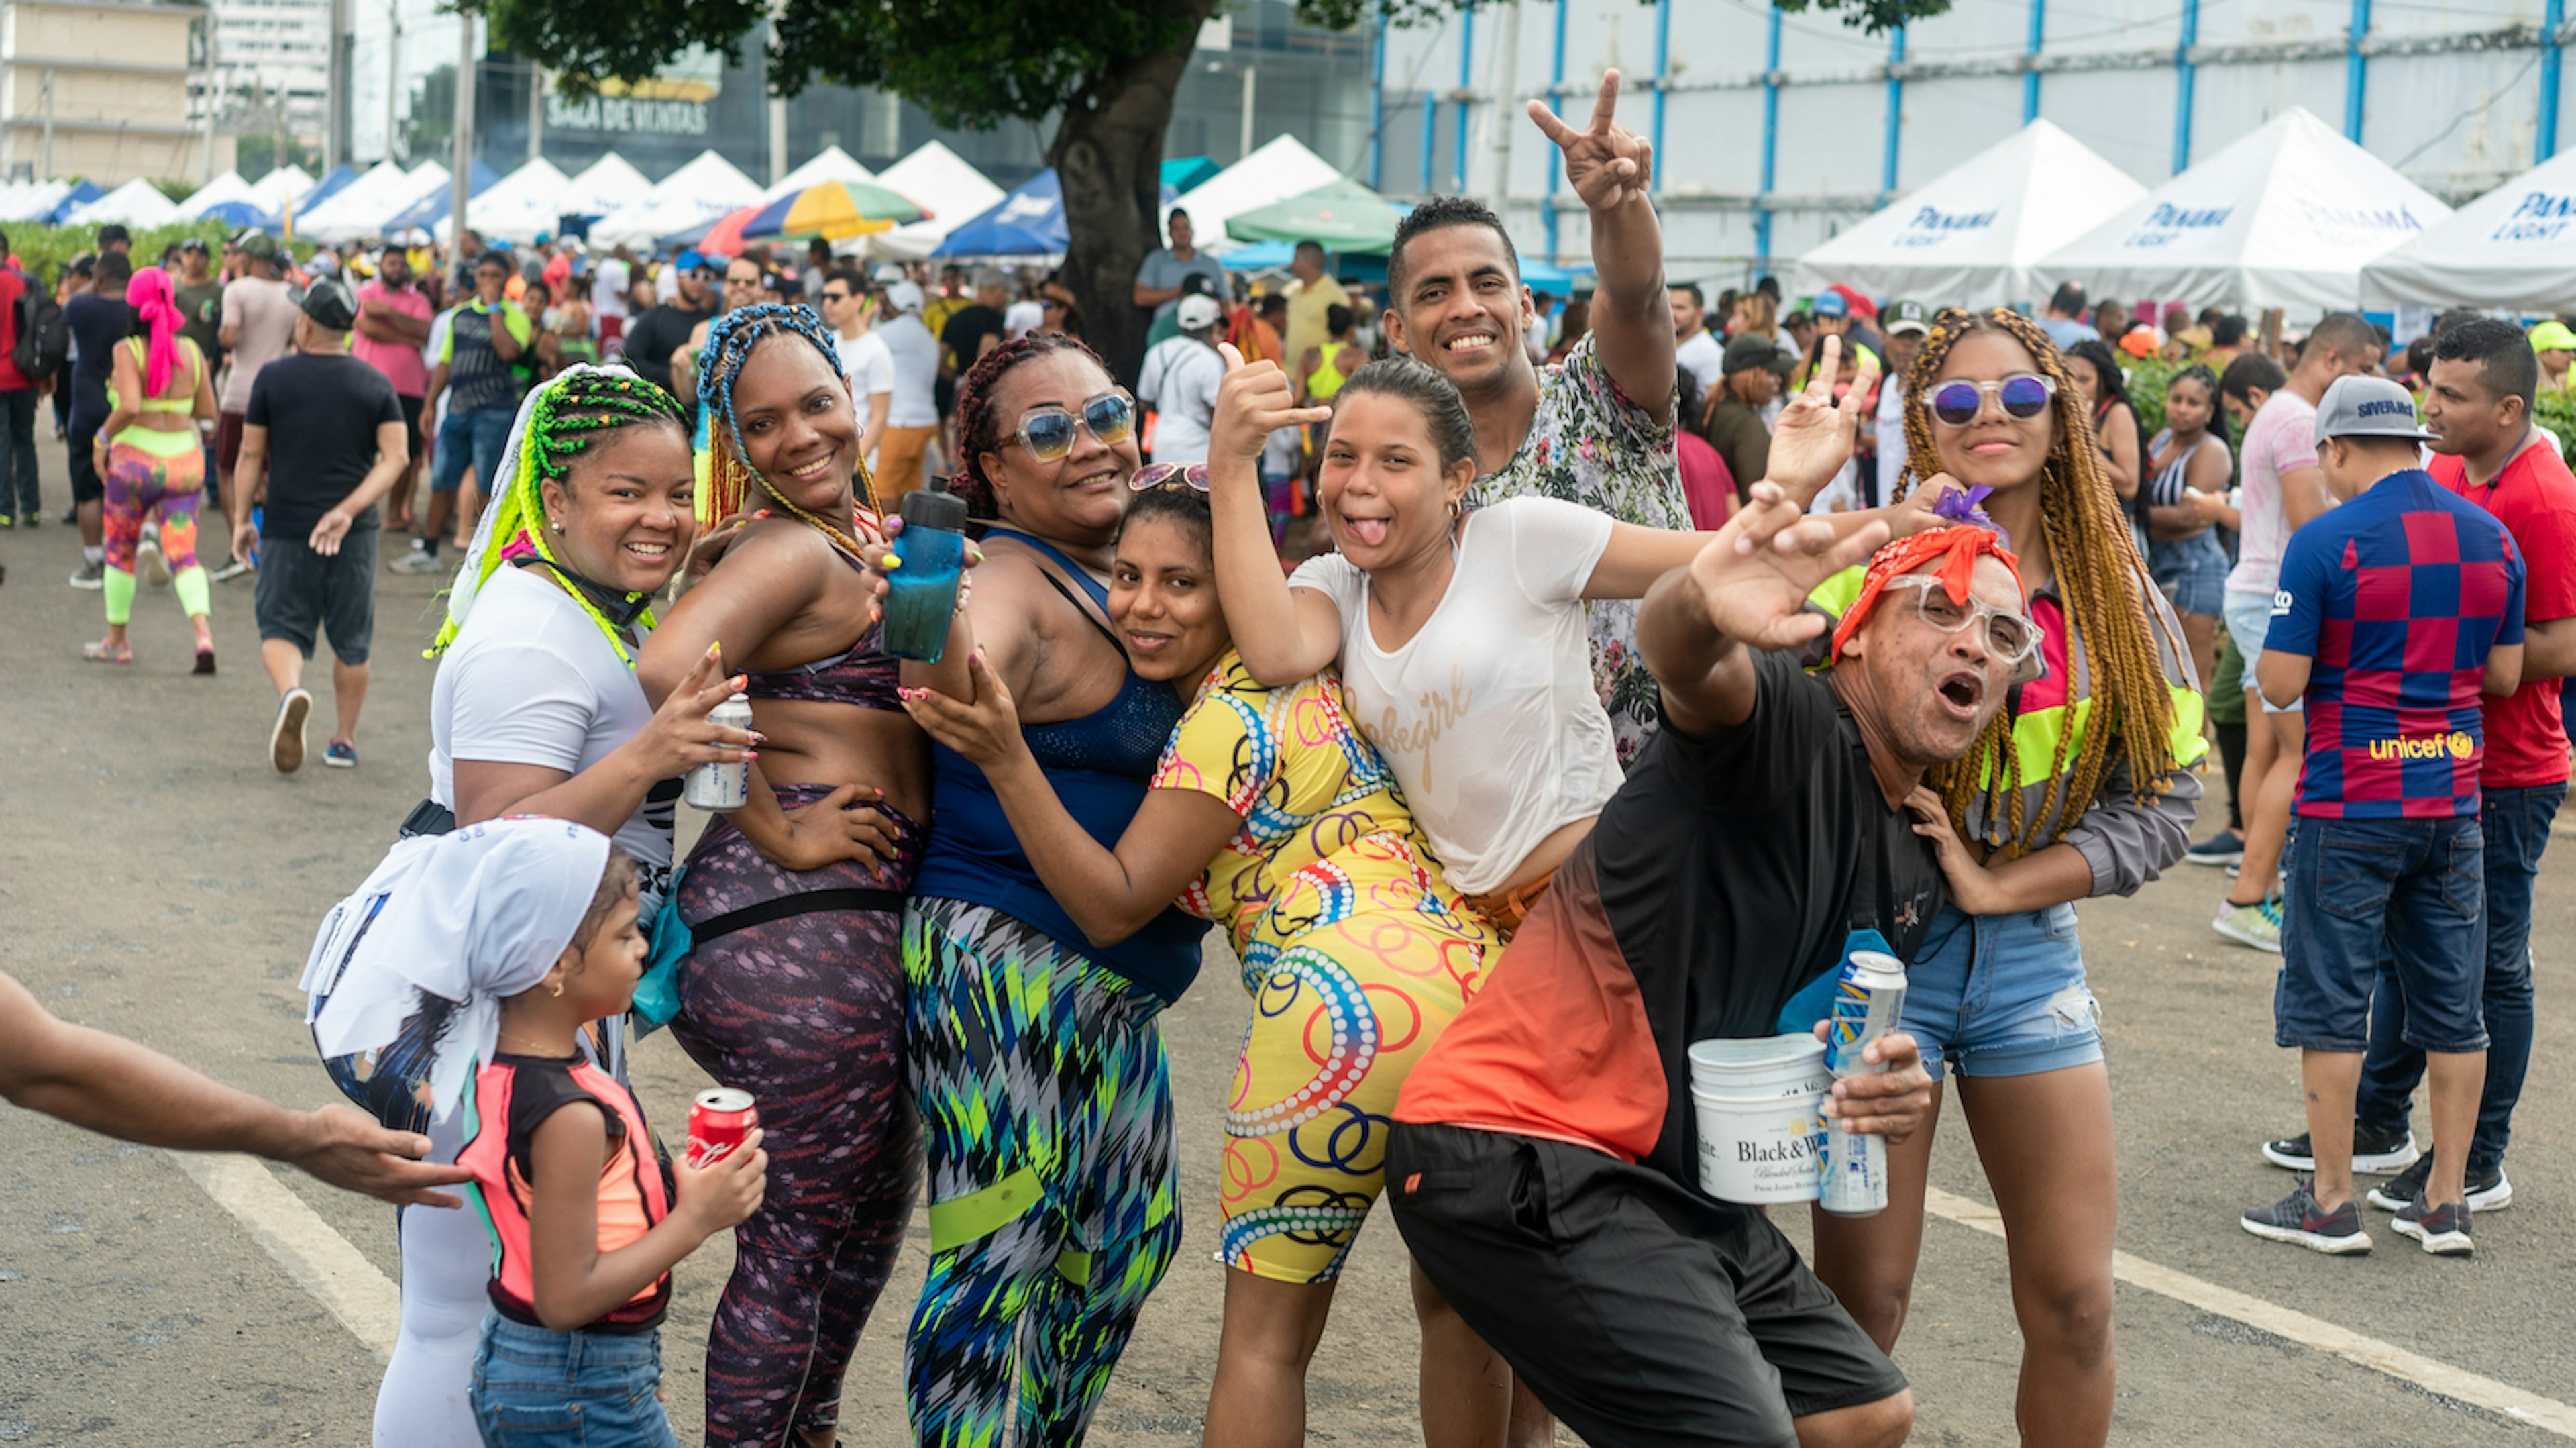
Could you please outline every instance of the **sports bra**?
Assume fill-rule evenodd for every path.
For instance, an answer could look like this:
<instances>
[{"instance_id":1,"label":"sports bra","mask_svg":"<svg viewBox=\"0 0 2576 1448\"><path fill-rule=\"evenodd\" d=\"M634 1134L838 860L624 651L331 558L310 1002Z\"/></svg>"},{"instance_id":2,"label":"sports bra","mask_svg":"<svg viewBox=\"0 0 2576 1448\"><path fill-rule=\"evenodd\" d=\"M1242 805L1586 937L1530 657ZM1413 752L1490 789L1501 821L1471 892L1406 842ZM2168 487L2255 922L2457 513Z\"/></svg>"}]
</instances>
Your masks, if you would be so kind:
<instances>
[{"instance_id":1,"label":"sports bra","mask_svg":"<svg viewBox=\"0 0 2576 1448\"><path fill-rule=\"evenodd\" d=\"M827 658L781 670L745 674L743 692L748 698L843 704L878 710L900 711L898 661L881 649L882 624L872 620L849 648ZM853 568L865 573L865 566L836 544L830 551Z\"/></svg>"},{"instance_id":2,"label":"sports bra","mask_svg":"<svg viewBox=\"0 0 2576 1448\"><path fill-rule=\"evenodd\" d=\"M1319 365L1306 379L1307 389L1311 397L1318 401L1328 400L1336 394L1348 378L1334 365L1339 349L1350 344L1328 339L1319 349Z\"/></svg>"}]
</instances>

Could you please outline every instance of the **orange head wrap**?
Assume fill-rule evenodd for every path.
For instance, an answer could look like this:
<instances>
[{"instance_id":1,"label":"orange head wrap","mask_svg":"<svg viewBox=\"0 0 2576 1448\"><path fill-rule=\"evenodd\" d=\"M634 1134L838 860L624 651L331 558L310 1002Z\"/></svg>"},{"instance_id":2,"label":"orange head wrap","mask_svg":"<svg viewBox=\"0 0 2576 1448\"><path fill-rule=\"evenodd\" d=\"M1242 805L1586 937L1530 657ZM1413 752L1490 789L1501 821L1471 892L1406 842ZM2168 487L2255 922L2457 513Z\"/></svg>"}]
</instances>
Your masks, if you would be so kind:
<instances>
[{"instance_id":1,"label":"orange head wrap","mask_svg":"<svg viewBox=\"0 0 2576 1448\"><path fill-rule=\"evenodd\" d=\"M1838 661L1846 641L1864 625L1891 579L1910 574L1935 561L1941 563L1935 574L1953 603L1966 603L1976 561L1981 554L1995 556L2012 572L2017 587L2020 583L2017 561L1998 532L1972 523L1929 530L1890 541L1871 556L1860 592L1833 630L1831 659Z\"/></svg>"}]
</instances>

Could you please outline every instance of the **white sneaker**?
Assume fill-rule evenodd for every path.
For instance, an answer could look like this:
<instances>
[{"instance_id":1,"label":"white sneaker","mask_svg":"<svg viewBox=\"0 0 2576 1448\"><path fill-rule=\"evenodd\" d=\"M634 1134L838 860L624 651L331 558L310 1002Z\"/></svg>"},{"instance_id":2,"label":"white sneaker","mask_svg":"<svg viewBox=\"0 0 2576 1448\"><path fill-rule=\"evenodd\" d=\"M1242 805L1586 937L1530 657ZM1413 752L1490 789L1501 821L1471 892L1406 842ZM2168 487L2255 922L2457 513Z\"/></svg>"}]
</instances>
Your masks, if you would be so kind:
<instances>
[{"instance_id":1,"label":"white sneaker","mask_svg":"<svg viewBox=\"0 0 2576 1448\"><path fill-rule=\"evenodd\" d=\"M407 574L435 574L445 571L442 560L424 549L416 548L393 560L388 566L391 571Z\"/></svg>"},{"instance_id":2,"label":"white sneaker","mask_svg":"<svg viewBox=\"0 0 2576 1448\"><path fill-rule=\"evenodd\" d=\"M172 580L172 573L156 537L147 537L140 544L137 555L137 575L149 586L156 588L168 587Z\"/></svg>"},{"instance_id":3,"label":"white sneaker","mask_svg":"<svg viewBox=\"0 0 2576 1448\"><path fill-rule=\"evenodd\" d=\"M279 773L292 773L299 769L306 751L305 728L313 702L311 694L300 686L287 691L280 701L270 740L270 754L273 765Z\"/></svg>"}]
</instances>

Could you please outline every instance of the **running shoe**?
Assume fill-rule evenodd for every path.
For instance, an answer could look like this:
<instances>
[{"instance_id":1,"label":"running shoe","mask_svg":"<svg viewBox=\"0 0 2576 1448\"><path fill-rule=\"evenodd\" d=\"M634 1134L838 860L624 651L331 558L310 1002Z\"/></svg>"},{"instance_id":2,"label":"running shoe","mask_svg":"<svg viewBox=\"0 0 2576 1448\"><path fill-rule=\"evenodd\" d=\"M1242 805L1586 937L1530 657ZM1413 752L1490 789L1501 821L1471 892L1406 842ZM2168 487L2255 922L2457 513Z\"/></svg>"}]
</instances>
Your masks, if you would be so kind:
<instances>
[{"instance_id":1,"label":"running shoe","mask_svg":"<svg viewBox=\"0 0 2576 1448\"><path fill-rule=\"evenodd\" d=\"M2434 1255L2469 1256L2475 1253L2471 1233L2472 1209L2462 1202L2425 1209L2420 1199L2408 1203L2395 1214L2391 1224L2393 1230L2418 1241L2425 1253Z\"/></svg>"},{"instance_id":2,"label":"running shoe","mask_svg":"<svg viewBox=\"0 0 2576 1448\"><path fill-rule=\"evenodd\" d=\"M94 594L107 587L107 565L103 563L85 563L80 566L80 570L65 581L75 588L85 588Z\"/></svg>"},{"instance_id":3,"label":"running shoe","mask_svg":"<svg viewBox=\"0 0 2576 1448\"><path fill-rule=\"evenodd\" d=\"M407 553L391 562L388 566L393 571L406 574L435 574L445 571L439 557L416 545Z\"/></svg>"},{"instance_id":4,"label":"running shoe","mask_svg":"<svg viewBox=\"0 0 2576 1448\"><path fill-rule=\"evenodd\" d=\"M2402 1128L2392 1134L2376 1135L2356 1125L2352 1170L2363 1174L2383 1174L2402 1171L2430 1157L2420 1152L2410 1130ZM2274 1165L2297 1172L2313 1172L2315 1168L2310 1135L2304 1131L2293 1137L2268 1141L2260 1149L2265 1159Z\"/></svg>"},{"instance_id":5,"label":"running shoe","mask_svg":"<svg viewBox=\"0 0 2576 1448\"><path fill-rule=\"evenodd\" d=\"M2426 1153L2404 1172L2367 1192L2367 1200L2378 1209L2395 1212L2421 1200L2434 1159ZM2467 1204L2475 1213L2500 1210L2512 1204L2512 1190L2499 1165L2481 1170L2472 1165L2465 1178Z\"/></svg>"},{"instance_id":6,"label":"running shoe","mask_svg":"<svg viewBox=\"0 0 2576 1448\"><path fill-rule=\"evenodd\" d=\"M322 762L328 767L347 769L356 767L359 760L352 744L339 741L333 741L326 744Z\"/></svg>"},{"instance_id":7,"label":"running shoe","mask_svg":"<svg viewBox=\"0 0 2576 1448\"><path fill-rule=\"evenodd\" d=\"M2191 864L2207 866L2232 865L2241 860L2244 844L2242 837L2232 832L2223 830L2207 840L2189 847L2184 858Z\"/></svg>"},{"instance_id":8,"label":"running shoe","mask_svg":"<svg viewBox=\"0 0 2576 1448\"><path fill-rule=\"evenodd\" d=\"M156 537L146 537L139 546L137 556L137 574L149 587L160 588L170 586L172 574Z\"/></svg>"},{"instance_id":9,"label":"running shoe","mask_svg":"<svg viewBox=\"0 0 2576 1448\"><path fill-rule=\"evenodd\" d=\"M14 529L16 521L14 515L4 513L0 513L0 530Z\"/></svg>"},{"instance_id":10,"label":"running shoe","mask_svg":"<svg viewBox=\"0 0 2576 1448\"><path fill-rule=\"evenodd\" d=\"M254 566L246 560L237 558L210 573L211 580L217 582L228 582L254 573Z\"/></svg>"},{"instance_id":11,"label":"running shoe","mask_svg":"<svg viewBox=\"0 0 2576 1448\"><path fill-rule=\"evenodd\" d=\"M2278 895L2271 895L2258 904L2240 904L2223 900L2221 908L2212 923L2214 929L2223 936L2255 949L2277 954L2281 952L2282 909Z\"/></svg>"},{"instance_id":12,"label":"running shoe","mask_svg":"<svg viewBox=\"0 0 2576 1448\"><path fill-rule=\"evenodd\" d=\"M2290 1243L2333 1255L2368 1253L2373 1241L2363 1228L2356 1202L2348 1201L2331 1213L2322 1210L2312 1195L2311 1183L2303 1178L2289 1195L2273 1205L2246 1211L2239 1223L2248 1233L2270 1240Z\"/></svg>"},{"instance_id":13,"label":"running shoe","mask_svg":"<svg viewBox=\"0 0 2576 1448\"><path fill-rule=\"evenodd\" d=\"M311 694L301 687L290 688L281 699L273 726L269 748L272 762L278 773L291 773L300 768L305 756L305 727L313 702Z\"/></svg>"}]
</instances>

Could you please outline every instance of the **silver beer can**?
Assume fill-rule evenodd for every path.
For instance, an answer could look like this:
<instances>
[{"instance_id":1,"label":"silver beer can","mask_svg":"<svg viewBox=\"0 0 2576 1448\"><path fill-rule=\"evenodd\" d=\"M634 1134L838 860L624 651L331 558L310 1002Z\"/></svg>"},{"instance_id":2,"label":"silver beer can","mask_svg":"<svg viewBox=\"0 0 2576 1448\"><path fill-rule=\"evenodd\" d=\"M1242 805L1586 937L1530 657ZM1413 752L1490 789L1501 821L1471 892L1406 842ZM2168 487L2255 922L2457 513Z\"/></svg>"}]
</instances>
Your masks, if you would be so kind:
<instances>
[{"instance_id":1,"label":"silver beer can","mask_svg":"<svg viewBox=\"0 0 2576 1448\"><path fill-rule=\"evenodd\" d=\"M745 807L749 797L749 761L743 760L734 762L710 761L695 766L687 774L683 797L692 806L712 812L725 812ZM737 692L710 712L707 720L716 726L748 731L754 715L746 695Z\"/></svg>"}]
</instances>

